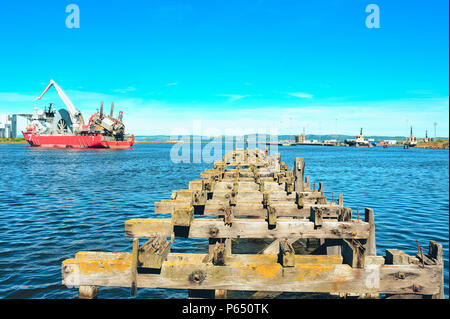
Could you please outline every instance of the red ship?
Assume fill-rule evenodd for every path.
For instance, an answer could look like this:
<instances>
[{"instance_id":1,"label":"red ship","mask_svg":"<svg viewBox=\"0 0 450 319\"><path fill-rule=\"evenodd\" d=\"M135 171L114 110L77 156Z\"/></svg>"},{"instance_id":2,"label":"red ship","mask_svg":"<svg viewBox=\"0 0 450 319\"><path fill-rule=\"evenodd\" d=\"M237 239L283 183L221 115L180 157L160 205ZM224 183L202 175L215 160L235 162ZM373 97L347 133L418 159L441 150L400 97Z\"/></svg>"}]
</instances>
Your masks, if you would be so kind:
<instances>
[{"instance_id":1,"label":"red ship","mask_svg":"<svg viewBox=\"0 0 450 319\"><path fill-rule=\"evenodd\" d=\"M25 139L32 147L59 148L76 148L81 149L88 148L111 149L126 149L131 147L135 143L134 135L129 135L125 134L125 127L123 123L123 113L121 110L117 119L113 117L114 103L111 104L110 116L105 115L103 111L103 101L101 104L100 111L92 115L86 125L85 123L82 114L73 104L61 88L57 85L55 81L51 80L49 84L42 94L36 99L40 100L49 89L54 86L65 105L67 109L52 110L53 103L42 110L38 110L36 106L34 114L24 114L31 122L23 133Z\"/></svg>"}]
</instances>

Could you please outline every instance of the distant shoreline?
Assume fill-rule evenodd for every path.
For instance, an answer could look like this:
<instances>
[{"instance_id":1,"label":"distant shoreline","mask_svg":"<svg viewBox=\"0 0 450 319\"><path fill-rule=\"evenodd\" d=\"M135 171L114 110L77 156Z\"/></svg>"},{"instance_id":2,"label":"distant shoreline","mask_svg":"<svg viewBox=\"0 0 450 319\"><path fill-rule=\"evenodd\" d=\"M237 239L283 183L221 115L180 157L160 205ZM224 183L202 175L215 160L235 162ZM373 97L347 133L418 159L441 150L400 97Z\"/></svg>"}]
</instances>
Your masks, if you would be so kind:
<instances>
[{"instance_id":1,"label":"distant shoreline","mask_svg":"<svg viewBox=\"0 0 450 319\"><path fill-rule=\"evenodd\" d=\"M27 143L25 139L23 138L0 138L0 144L25 144Z\"/></svg>"},{"instance_id":2,"label":"distant shoreline","mask_svg":"<svg viewBox=\"0 0 450 319\"><path fill-rule=\"evenodd\" d=\"M188 145L197 144L219 144L217 145L235 144L231 142L194 142L162 141L136 141L135 144L190 144ZM444 143L431 142L425 143L419 142L416 146L411 148L432 149L449 149L448 140L445 144L445 140ZM395 145L390 145L387 147L403 147L403 144L397 144ZM311 146L315 146L318 144L301 144L304 145ZM342 145L332 145L338 147L345 147ZM383 146L374 146L380 148ZM283 145L278 145L281 146Z\"/></svg>"}]
</instances>

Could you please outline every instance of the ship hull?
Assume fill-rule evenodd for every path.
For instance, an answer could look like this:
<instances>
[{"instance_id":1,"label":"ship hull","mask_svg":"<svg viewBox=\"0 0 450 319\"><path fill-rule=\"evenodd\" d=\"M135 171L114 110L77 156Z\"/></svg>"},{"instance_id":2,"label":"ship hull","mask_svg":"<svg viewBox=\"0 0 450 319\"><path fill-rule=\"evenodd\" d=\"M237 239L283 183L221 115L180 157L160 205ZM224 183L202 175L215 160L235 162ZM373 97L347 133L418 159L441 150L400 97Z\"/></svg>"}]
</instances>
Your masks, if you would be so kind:
<instances>
[{"instance_id":1,"label":"ship hull","mask_svg":"<svg viewBox=\"0 0 450 319\"><path fill-rule=\"evenodd\" d=\"M49 148L63 148L86 149L126 149L134 145L134 134L130 139L122 141L114 141L107 140L104 136L99 134L77 135L42 135L32 132L23 132L24 138L32 147Z\"/></svg>"}]
</instances>

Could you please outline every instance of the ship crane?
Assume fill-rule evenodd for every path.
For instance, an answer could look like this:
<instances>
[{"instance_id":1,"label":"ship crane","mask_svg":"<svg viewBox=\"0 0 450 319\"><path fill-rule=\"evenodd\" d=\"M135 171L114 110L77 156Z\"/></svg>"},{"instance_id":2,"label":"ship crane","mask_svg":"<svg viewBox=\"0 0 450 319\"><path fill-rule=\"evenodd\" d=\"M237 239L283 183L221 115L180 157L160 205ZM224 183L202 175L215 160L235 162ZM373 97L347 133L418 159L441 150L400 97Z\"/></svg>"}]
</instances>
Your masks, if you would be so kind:
<instances>
[{"instance_id":1,"label":"ship crane","mask_svg":"<svg viewBox=\"0 0 450 319\"><path fill-rule=\"evenodd\" d=\"M50 80L50 82L46 88L39 97L35 98L40 101L42 98L51 87L54 86L59 96L67 108L69 112L72 122L72 124L75 130L80 129L81 129L84 124L84 120L81 112L78 110L76 108L68 97L62 89L54 80Z\"/></svg>"}]
</instances>

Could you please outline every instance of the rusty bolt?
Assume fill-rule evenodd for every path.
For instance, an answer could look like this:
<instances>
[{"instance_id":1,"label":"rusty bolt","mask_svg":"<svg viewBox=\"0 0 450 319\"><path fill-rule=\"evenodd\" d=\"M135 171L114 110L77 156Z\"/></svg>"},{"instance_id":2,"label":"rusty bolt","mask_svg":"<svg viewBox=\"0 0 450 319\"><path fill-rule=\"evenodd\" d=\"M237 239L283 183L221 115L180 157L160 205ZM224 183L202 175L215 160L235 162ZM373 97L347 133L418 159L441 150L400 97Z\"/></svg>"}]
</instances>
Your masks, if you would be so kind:
<instances>
[{"instance_id":1,"label":"rusty bolt","mask_svg":"<svg viewBox=\"0 0 450 319\"><path fill-rule=\"evenodd\" d=\"M399 272L396 274L396 278L400 279L404 279L405 278L405 274L401 272Z\"/></svg>"},{"instance_id":2,"label":"rusty bolt","mask_svg":"<svg viewBox=\"0 0 450 319\"><path fill-rule=\"evenodd\" d=\"M189 275L189 281L193 283L199 284L199 285L203 282L206 277L204 273L202 271L198 270L193 272Z\"/></svg>"},{"instance_id":3,"label":"rusty bolt","mask_svg":"<svg viewBox=\"0 0 450 319\"><path fill-rule=\"evenodd\" d=\"M211 236L216 237L219 231L220 230L216 227L215 226L211 227L209 232Z\"/></svg>"},{"instance_id":4,"label":"rusty bolt","mask_svg":"<svg viewBox=\"0 0 450 319\"><path fill-rule=\"evenodd\" d=\"M413 284L412 288L414 292L420 292L422 290L422 286L421 286L417 284Z\"/></svg>"}]
</instances>

